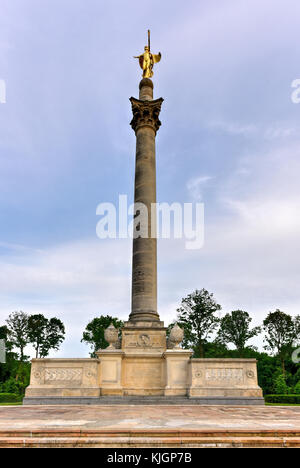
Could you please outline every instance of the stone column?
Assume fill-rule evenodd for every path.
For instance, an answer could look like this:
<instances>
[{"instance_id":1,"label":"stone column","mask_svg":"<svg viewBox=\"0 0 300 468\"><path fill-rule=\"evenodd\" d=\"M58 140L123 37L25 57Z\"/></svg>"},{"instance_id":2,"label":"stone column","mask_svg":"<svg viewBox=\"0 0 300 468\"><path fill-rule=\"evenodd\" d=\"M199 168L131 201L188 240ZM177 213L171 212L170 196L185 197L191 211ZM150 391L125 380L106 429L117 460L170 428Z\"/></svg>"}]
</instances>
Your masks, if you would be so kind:
<instances>
[{"instance_id":1,"label":"stone column","mask_svg":"<svg viewBox=\"0 0 300 468\"><path fill-rule=\"evenodd\" d=\"M132 275L132 310L129 318L130 322L151 322L159 321L159 316L157 310L157 250L156 227L156 213L151 215L151 206L156 203L156 167L155 144L156 133L161 124L159 115L163 98L153 100L153 82L146 78L141 81L139 87L140 91L139 99L131 98L133 117L131 125L136 135L136 157L135 180L135 193L134 198L136 210L136 221L134 229ZM148 218L147 223L137 223L146 212L138 207L140 203L147 208Z\"/></svg>"}]
</instances>

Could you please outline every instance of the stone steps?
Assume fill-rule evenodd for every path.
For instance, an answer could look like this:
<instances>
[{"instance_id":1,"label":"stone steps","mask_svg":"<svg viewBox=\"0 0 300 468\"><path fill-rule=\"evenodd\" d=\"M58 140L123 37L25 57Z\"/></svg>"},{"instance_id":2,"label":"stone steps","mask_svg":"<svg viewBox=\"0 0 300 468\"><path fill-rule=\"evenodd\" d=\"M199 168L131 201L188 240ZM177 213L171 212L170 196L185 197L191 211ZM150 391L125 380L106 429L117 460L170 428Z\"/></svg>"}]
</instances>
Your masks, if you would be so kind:
<instances>
[{"instance_id":1,"label":"stone steps","mask_svg":"<svg viewBox=\"0 0 300 468\"><path fill-rule=\"evenodd\" d=\"M186 430L167 429L119 430L109 430L105 429L93 430L65 429L27 430L0 431L0 448L43 447L69 448L74 447L115 448L136 448L158 448L163 447L168 448L179 447L226 448L224 447L237 448L300 448L300 431L290 430L277 431L267 430L246 430L242 431L232 430L198 430L194 429Z\"/></svg>"},{"instance_id":2,"label":"stone steps","mask_svg":"<svg viewBox=\"0 0 300 468\"><path fill-rule=\"evenodd\" d=\"M23 405L105 405L236 405L240 406L251 405L264 405L264 399L257 397L216 397L194 398L171 396L173 397L161 396L125 396L121 397L103 396L99 398L97 397L25 397L23 401Z\"/></svg>"}]
</instances>

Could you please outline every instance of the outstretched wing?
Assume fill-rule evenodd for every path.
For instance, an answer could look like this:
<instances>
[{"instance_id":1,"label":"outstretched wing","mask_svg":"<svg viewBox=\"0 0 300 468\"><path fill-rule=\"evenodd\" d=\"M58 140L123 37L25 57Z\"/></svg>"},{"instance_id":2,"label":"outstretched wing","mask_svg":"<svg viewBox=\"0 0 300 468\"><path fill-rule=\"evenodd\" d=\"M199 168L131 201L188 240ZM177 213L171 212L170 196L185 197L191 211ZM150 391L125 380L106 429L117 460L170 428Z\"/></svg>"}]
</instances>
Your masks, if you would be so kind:
<instances>
[{"instance_id":1,"label":"outstretched wing","mask_svg":"<svg viewBox=\"0 0 300 468\"><path fill-rule=\"evenodd\" d=\"M139 57L139 62L141 69L143 69L144 57L145 56L141 55Z\"/></svg>"},{"instance_id":2,"label":"outstretched wing","mask_svg":"<svg viewBox=\"0 0 300 468\"><path fill-rule=\"evenodd\" d=\"M153 60L154 63L158 63L161 59L161 54L159 51L159 54L155 55L156 54L152 54Z\"/></svg>"}]
</instances>

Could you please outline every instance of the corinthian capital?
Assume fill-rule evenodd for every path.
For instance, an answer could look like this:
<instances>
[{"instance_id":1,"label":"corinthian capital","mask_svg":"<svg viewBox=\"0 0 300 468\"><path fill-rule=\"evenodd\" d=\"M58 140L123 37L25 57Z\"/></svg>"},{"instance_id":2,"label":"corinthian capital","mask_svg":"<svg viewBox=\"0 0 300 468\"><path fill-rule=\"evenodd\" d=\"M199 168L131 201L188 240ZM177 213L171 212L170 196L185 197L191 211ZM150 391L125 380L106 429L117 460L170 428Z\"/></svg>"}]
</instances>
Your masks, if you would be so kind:
<instances>
[{"instance_id":1,"label":"corinthian capital","mask_svg":"<svg viewBox=\"0 0 300 468\"><path fill-rule=\"evenodd\" d=\"M162 98L154 100L149 101L139 100L135 98L131 97L130 99L132 107L133 118L130 124L135 132L142 127L151 127L156 133L159 128L161 124L159 117L160 111L163 100Z\"/></svg>"}]
</instances>

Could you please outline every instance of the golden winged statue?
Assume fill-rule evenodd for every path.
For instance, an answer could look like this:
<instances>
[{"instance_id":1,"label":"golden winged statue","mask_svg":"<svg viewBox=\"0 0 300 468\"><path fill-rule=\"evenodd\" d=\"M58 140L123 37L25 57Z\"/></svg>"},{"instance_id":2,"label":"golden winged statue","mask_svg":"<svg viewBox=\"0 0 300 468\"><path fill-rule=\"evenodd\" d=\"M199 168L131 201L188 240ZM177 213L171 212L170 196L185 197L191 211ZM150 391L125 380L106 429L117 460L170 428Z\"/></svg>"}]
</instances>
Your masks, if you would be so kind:
<instances>
[{"instance_id":1,"label":"golden winged statue","mask_svg":"<svg viewBox=\"0 0 300 468\"><path fill-rule=\"evenodd\" d=\"M161 53L157 54L152 54L150 48L150 32L148 29L148 46L145 46L144 51L144 53L138 56L135 56L139 61L140 66L143 71L143 78L151 78L153 75L153 68L154 64L159 62L161 59Z\"/></svg>"}]
</instances>

